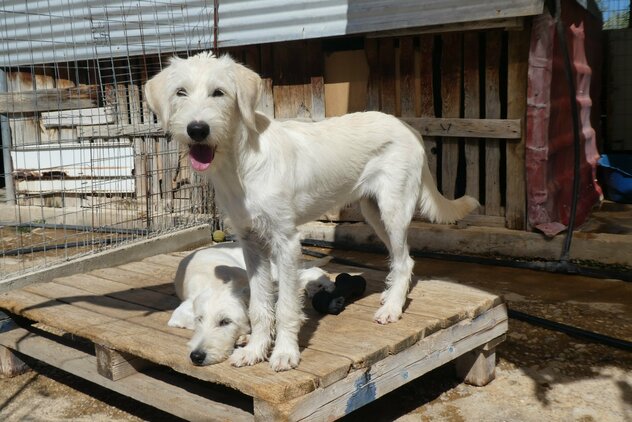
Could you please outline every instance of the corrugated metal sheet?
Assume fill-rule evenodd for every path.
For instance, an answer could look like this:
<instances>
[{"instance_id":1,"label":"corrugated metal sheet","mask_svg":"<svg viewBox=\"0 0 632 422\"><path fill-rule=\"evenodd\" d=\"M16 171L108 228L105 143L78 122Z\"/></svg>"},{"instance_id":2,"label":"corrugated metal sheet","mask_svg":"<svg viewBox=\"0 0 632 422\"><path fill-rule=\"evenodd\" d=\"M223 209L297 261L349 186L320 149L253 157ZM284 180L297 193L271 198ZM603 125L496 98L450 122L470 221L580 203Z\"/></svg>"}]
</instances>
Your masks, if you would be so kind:
<instances>
[{"instance_id":1,"label":"corrugated metal sheet","mask_svg":"<svg viewBox=\"0 0 632 422\"><path fill-rule=\"evenodd\" d=\"M29 64L61 62L106 57L117 57L164 52L186 51L192 49L210 48L212 35L211 29L213 20L213 2L208 0L187 0L166 2L153 0L119 1L89 0L3 0L0 10L0 66L15 66Z\"/></svg>"},{"instance_id":2,"label":"corrugated metal sheet","mask_svg":"<svg viewBox=\"0 0 632 422\"><path fill-rule=\"evenodd\" d=\"M212 44L213 0L185 0L165 2L161 0L110 1L92 0L4 0L0 8L0 66L14 66L26 64L59 62L106 57L112 57L210 48ZM332 36L462 22L540 14L543 9L543 0L345 0L297 0L292 2L276 0L220 0L218 44L223 47Z\"/></svg>"}]
</instances>

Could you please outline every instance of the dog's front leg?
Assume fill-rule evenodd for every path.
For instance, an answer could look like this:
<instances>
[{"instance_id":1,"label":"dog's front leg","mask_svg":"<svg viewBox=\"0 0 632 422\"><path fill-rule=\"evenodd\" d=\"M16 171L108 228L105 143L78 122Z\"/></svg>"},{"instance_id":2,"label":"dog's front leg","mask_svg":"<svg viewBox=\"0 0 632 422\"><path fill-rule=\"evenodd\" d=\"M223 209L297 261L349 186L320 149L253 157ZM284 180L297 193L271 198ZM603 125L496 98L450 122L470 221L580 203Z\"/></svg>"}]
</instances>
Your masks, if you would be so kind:
<instances>
[{"instance_id":1,"label":"dog's front leg","mask_svg":"<svg viewBox=\"0 0 632 422\"><path fill-rule=\"evenodd\" d=\"M274 348L270 358L271 368L276 371L285 371L299 366L300 354L298 344L298 334L303 320L302 305L298 275L298 265L301 248L298 232L293 232L289 234L275 234L271 243L272 258L278 270L278 298L276 306L276 335Z\"/></svg>"},{"instance_id":2,"label":"dog's front leg","mask_svg":"<svg viewBox=\"0 0 632 422\"><path fill-rule=\"evenodd\" d=\"M274 288L270 268L270 256L268 244L261 239L257 234L252 232L240 238L243 251L249 280L250 290L249 315L251 326L251 333L249 341L245 347L235 349L230 358L231 364L235 366L253 365L266 359L272 340L274 317Z\"/></svg>"}]
</instances>

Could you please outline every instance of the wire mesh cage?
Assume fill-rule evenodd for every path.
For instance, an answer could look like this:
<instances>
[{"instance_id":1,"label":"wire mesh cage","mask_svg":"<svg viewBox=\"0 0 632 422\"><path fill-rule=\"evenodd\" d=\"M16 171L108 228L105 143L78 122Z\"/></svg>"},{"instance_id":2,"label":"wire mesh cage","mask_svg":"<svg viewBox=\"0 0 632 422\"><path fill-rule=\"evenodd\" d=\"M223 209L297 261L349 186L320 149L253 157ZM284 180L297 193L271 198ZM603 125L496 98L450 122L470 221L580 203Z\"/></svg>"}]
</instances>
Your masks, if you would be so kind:
<instances>
[{"instance_id":1,"label":"wire mesh cage","mask_svg":"<svg viewBox=\"0 0 632 422\"><path fill-rule=\"evenodd\" d=\"M213 31L213 1L171 1L145 0L110 2L87 0L5 1L0 5L0 114L2 118L3 188L0 200L0 279L126 243L201 224L219 225L211 191L205 181L191 171L181 148L157 127L156 118L148 108L142 92L143 84L163 67L173 54L185 56L212 47Z\"/></svg>"}]
</instances>

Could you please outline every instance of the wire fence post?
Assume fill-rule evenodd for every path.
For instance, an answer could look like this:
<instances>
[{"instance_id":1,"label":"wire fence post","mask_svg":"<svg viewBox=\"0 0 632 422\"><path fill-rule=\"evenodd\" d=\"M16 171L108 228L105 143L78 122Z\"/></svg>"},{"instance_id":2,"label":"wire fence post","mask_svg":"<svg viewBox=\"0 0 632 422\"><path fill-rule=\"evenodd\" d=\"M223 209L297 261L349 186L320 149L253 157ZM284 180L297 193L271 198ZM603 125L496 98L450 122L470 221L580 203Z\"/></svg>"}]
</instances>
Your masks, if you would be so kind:
<instances>
[{"instance_id":1,"label":"wire fence post","mask_svg":"<svg viewBox=\"0 0 632 422\"><path fill-rule=\"evenodd\" d=\"M11 132L8 117L5 115L0 115L0 135L2 139L2 151L4 170L4 175L6 194L6 204L11 205L15 205L15 192L12 171L12 162L10 154L11 146ZM0 93L4 93L8 92L7 74L4 70L0 69Z\"/></svg>"}]
</instances>

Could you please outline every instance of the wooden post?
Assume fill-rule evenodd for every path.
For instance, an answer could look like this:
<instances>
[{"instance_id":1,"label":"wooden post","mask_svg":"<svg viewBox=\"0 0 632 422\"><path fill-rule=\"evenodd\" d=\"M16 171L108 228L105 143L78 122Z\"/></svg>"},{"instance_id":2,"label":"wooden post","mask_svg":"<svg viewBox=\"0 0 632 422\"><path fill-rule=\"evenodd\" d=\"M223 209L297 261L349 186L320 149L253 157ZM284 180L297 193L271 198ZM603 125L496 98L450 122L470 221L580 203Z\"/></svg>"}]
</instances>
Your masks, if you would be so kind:
<instances>
[{"instance_id":1,"label":"wooden post","mask_svg":"<svg viewBox=\"0 0 632 422\"><path fill-rule=\"evenodd\" d=\"M24 373L30 369L27 364L22 361L12 350L0 344L0 378L11 378ZM0 311L0 334L17 328L17 326L9 316Z\"/></svg>"},{"instance_id":2,"label":"wooden post","mask_svg":"<svg viewBox=\"0 0 632 422\"><path fill-rule=\"evenodd\" d=\"M495 377L495 371L496 359L495 350L497 345L504 341L506 336L503 335L478 348L468 352L456 359L456 366L457 376L465 381L465 383L476 386L484 386L491 382Z\"/></svg>"},{"instance_id":3,"label":"wooden post","mask_svg":"<svg viewBox=\"0 0 632 422\"><path fill-rule=\"evenodd\" d=\"M95 353L97 361L97 372L101 375L113 381L121 379L133 374L137 373L139 369L147 366L148 362L136 356L121 352L99 344L95 344Z\"/></svg>"}]
</instances>

